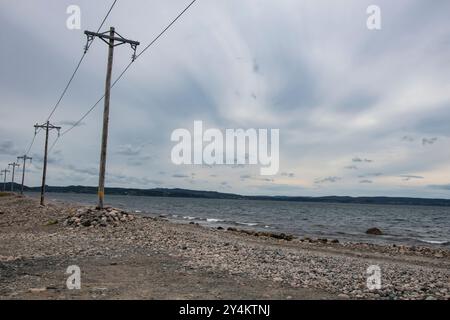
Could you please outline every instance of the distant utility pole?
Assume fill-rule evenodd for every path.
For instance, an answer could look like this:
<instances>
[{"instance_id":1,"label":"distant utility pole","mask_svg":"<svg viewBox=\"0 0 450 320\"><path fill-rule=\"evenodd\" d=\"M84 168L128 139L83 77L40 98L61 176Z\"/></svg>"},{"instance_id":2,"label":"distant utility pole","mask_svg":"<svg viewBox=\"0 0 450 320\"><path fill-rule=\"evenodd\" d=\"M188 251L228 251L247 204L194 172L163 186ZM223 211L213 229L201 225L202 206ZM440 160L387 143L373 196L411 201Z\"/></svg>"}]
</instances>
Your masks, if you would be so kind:
<instances>
[{"instance_id":1,"label":"distant utility pole","mask_svg":"<svg viewBox=\"0 0 450 320\"><path fill-rule=\"evenodd\" d=\"M8 164L8 166L12 166L13 170L12 168L12 173L11 188L11 192L14 192L14 182L15 172L15 168L20 166L21 165L15 162L12 163Z\"/></svg>"},{"instance_id":2,"label":"distant utility pole","mask_svg":"<svg viewBox=\"0 0 450 320\"><path fill-rule=\"evenodd\" d=\"M30 160L31 163L32 159L32 157L29 157L26 155L18 157L17 156L17 161L22 160L23 158L22 173L21 191L21 194L23 194L24 190L25 171L26 163L27 160Z\"/></svg>"},{"instance_id":3,"label":"distant utility pole","mask_svg":"<svg viewBox=\"0 0 450 320\"><path fill-rule=\"evenodd\" d=\"M10 171L10 170L5 169L1 171L2 175L4 175L4 182L3 191L6 191L6 185L7 173L11 172Z\"/></svg>"},{"instance_id":4,"label":"distant utility pole","mask_svg":"<svg viewBox=\"0 0 450 320\"><path fill-rule=\"evenodd\" d=\"M42 178L41 195L40 203L43 207L44 205L45 183L46 179L47 163L48 143L48 139L49 131L55 129L58 131L58 136L61 128L50 124L48 120L45 124L39 125L37 124L34 126L36 131L38 128L45 129L46 133L45 143L44 156L43 174Z\"/></svg>"},{"instance_id":5,"label":"distant utility pole","mask_svg":"<svg viewBox=\"0 0 450 320\"><path fill-rule=\"evenodd\" d=\"M104 108L101 151L100 158L99 187L98 188L98 209L103 209L104 205L104 192L105 178L106 164L107 142L108 137L109 115L111 80L112 69L113 63L114 47L127 43L131 45L131 48L135 51L132 57L133 61L136 57L136 51L137 47L140 43L136 41L129 40L124 38L115 31L114 27L111 27L109 32L99 33L85 31L87 39L86 51L89 47L89 43L93 41L94 37L98 37L107 44L109 48L108 55L107 73L106 77L104 101Z\"/></svg>"}]
</instances>

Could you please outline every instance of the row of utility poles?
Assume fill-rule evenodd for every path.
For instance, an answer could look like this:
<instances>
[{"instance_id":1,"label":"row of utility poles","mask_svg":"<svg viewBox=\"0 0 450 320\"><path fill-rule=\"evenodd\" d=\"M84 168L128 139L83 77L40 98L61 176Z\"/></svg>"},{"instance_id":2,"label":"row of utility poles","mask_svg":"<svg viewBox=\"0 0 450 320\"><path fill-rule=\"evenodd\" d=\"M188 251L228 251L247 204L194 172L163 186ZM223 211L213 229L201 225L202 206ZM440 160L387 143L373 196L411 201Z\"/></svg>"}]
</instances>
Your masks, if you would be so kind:
<instances>
[{"instance_id":1,"label":"row of utility poles","mask_svg":"<svg viewBox=\"0 0 450 320\"><path fill-rule=\"evenodd\" d=\"M44 199L45 191L45 185L47 168L48 150L48 145L49 131L56 129L58 132L58 136L61 127L52 125L48 120L47 122L41 125L38 124L34 125L36 134L39 129L43 129L45 132L45 139L44 160L42 180L41 191L41 195L40 204L45 205ZM23 160L22 167L22 174L21 189L20 191L22 195L24 191L25 176L26 168L26 164L29 159L30 163L33 159L26 154L25 155L17 157L17 162L15 162L8 164L8 169L1 170L1 175L4 175L4 180L3 191L6 191L6 186L7 174L10 173L9 167L12 167L11 186L11 192L14 192L15 172L16 167L20 167L19 160Z\"/></svg>"},{"instance_id":2,"label":"row of utility poles","mask_svg":"<svg viewBox=\"0 0 450 320\"><path fill-rule=\"evenodd\" d=\"M98 190L98 209L103 209L104 205L105 180L107 147L109 120L110 95L114 49L117 46L124 44L129 44L134 52L132 56L133 62L136 58L136 53L137 47L140 43L132 40L126 39L116 32L114 27L111 27L109 32L98 33L89 31L84 31L87 38L87 43L85 47L85 53L96 36L108 45L108 54L107 69L105 87L102 138L100 156L99 181ZM53 125L48 120L43 124L34 126L36 135L37 129L43 129L45 133L44 159L42 179L40 204L45 206L45 194L48 151L48 139L50 130L57 130L59 135L61 127ZM25 177L25 163L32 158L25 155L17 158L23 160L22 173L22 188L21 193L23 193L23 189ZM17 163L12 163L13 170L12 176L11 191L13 191L14 183L14 176L15 168L20 165ZM4 189L6 189L6 176L10 171L7 169L1 171L4 176Z\"/></svg>"},{"instance_id":3,"label":"row of utility poles","mask_svg":"<svg viewBox=\"0 0 450 320\"><path fill-rule=\"evenodd\" d=\"M22 167L22 173L21 188L20 193L23 194L24 190L25 178L26 168L26 164L29 159L30 163L33 159L26 154L25 155L17 157L17 162L10 163L8 164L8 169L1 170L1 175L5 176L4 177L3 186L3 191L6 191L6 186L7 174L11 172L9 168L12 167L11 183L11 192L14 192L15 174L15 168L22 166L18 162L23 160ZM49 131L54 129L58 130L58 135L61 128L53 125L48 121L41 125L35 124L35 135L39 129L44 129L45 133L45 139L44 160L42 180L41 191L41 197L40 204L44 205L45 184L46 178L47 167L48 149L48 143Z\"/></svg>"},{"instance_id":4,"label":"row of utility poles","mask_svg":"<svg viewBox=\"0 0 450 320\"><path fill-rule=\"evenodd\" d=\"M0 172L0 176L4 176L3 186L3 190L5 193L6 189L7 174L11 172L9 169L9 167L12 167L11 184L11 192L14 192L15 175L15 171L16 167L20 167L20 163L14 162L9 164L8 163L8 169L1 170ZM21 195L22 193L23 195L24 187L25 175L25 171L26 161L28 160L32 161L32 158L25 155L21 157L17 157L17 161L23 159L22 172Z\"/></svg>"}]
</instances>

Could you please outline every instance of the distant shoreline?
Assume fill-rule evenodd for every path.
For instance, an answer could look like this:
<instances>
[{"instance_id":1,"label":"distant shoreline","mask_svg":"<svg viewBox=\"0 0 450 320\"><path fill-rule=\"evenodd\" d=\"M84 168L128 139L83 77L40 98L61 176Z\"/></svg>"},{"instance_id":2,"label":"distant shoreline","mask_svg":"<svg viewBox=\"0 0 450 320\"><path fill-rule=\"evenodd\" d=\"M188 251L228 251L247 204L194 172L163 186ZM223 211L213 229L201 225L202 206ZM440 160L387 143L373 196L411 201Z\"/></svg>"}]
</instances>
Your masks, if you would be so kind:
<instances>
[{"instance_id":1,"label":"distant shoreline","mask_svg":"<svg viewBox=\"0 0 450 320\"><path fill-rule=\"evenodd\" d=\"M213 191L208 191L194 190L175 188L171 189L161 188L146 189L126 188L106 188L104 193L112 195L131 195L136 196L159 197L195 198L206 199L252 200L267 201L283 201L300 202L350 204L383 205L402 205L425 206L435 206L450 207L450 199L428 198L398 197L377 196L371 197L330 196L315 197L301 196L252 196L229 193L224 193ZM46 186L46 192L61 193L90 194L97 194L97 187L87 186L67 186L63 187L57 186ZM40 187L31 187L25 186L23 191L30 192L40 192ZM15 190L20 190L20 185L15 184ZM10 190L10 184L7 184L7 190Z\"/></svg>"}]
</instances>

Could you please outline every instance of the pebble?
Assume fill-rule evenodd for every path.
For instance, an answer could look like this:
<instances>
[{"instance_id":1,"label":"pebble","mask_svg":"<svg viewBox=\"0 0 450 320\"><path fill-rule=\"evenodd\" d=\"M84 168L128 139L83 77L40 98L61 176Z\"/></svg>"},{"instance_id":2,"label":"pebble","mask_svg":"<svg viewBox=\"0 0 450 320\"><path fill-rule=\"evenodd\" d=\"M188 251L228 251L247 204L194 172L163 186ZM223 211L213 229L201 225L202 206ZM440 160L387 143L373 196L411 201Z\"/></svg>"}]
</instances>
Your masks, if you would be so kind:
<instances>
[{"instance_id":1,"label":"pebble","mask_svg":"<svg viewBox=\"0 0 450 320\"><path fill-rule=\"evenodd\" d=\"M45 287L41 288L31 288L29 291L32 293L39 293L47 291L47 288Z\"/></svg>"}]
</instances>

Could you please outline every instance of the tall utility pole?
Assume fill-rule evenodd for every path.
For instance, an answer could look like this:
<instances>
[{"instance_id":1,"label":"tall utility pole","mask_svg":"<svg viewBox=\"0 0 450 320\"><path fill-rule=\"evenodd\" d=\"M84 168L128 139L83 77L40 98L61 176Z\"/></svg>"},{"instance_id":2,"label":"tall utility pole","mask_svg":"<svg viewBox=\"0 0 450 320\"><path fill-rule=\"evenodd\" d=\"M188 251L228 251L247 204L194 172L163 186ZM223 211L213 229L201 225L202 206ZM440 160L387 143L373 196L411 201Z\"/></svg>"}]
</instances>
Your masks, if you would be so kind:
<instances>
[{"instance_id":1,"label":"tall utility pole","mask_svg":"<svg viewBox=\"0 0 450 320\"><path fill-rule=\"evenodd\" d=\"M47 164L48 143L48 139L49 131L55 129L58 131L58 136L61 128L50 124L48 120L45 124L41 125L36 124L34 127L36 128L34 129L42 128L40 129L45 129L46 133L45 143L44 156L43 174L42 179L41 192L41 196L40 203L43 207L44 205L45 185L46 178Z\"/></svg>"},{"instance_id":2,"label":"tall utility pole","mask_svg":"<svg viewBox=\"0 0 450 320\"><path fill-rule=\"evenodd\" d=\"M13 170L12 168L12 173L11 188L11 192L14 192L14 182L15 172L15 168L20 166L21 165L15 162L12 163L8 164L8 166L12 166Z\"/></svg>"},{"instance_id":3,"label":"tall utility pole","mask_svg":"<svg viewBox=\"0 0 450 320\"><path fill-rule=\"evenodd\" d=\"M21 191L21 194L23 194L24 188L25 173L26 161L28 160L32 161L32 157L28 157L27 155L25 155L17 157L17 161L22 160L23 158L22 173Z\"/></svg>"},{"instance_id":4,"label":"tall utility pole","mask_svg":"<svg viewBox=\"0 0 450 320\"><path fill-rule=\"evenodd\" d=\"M1 171L2 175L4 175L4 182L3 191L6 191L6 185L7 173L11 172L10 171L10 170L5 169Z\"/></svg>"},{"instance_id":5,"label":"tall utility pole","mask_svg":"<svg viewBox=\"0 0 450 320\"><path fill-rule=\"evenodd\" d=\"M85 31L88 43L85 49L89 48L89 43L96 37L97 37L104 41L109 47L108 54L107 74L106 77L104 101L103 127L102 132L102 141L100 157L100 165L98 195L98 209L103 209L104 205L104 197L105 177L106 165L107 143L108 137L109 115L111 80L113 61L114 47L127 43L131 45L131 47L134 51L132 58L134 60L136 56L136 51L137 47L140 43L139 42L126 39L121 36L115 31L114 27L111 27L109 32L99 33Z\"/></svg>"}]
</instances>

